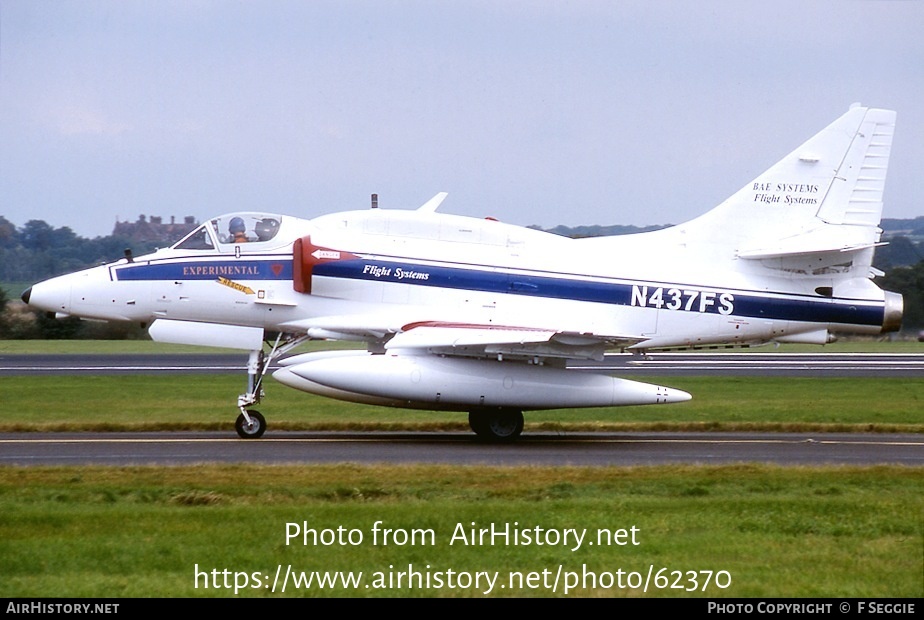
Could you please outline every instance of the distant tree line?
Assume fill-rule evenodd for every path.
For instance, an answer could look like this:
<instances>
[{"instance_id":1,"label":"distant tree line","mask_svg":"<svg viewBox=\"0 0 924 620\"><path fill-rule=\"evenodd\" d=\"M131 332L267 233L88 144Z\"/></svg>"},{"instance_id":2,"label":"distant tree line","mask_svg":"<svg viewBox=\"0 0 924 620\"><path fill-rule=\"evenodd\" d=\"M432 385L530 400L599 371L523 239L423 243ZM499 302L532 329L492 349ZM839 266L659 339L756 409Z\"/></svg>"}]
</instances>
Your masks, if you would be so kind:
<instances>
[{"instance_id":1,"label":"distant tree line","mask_svg":"<svg viewBox=\"0 0 924 620\"><path fill-rule=\"evenodd\" d=\"M33 283L55 276L115 260L123 256L125 249L131 249L136 256L156 250L155 243L134 241L130 237L113 235L88 239L79 236L69 227L54 228L42 220L31 220L19 229L0 215L0 339L18 338L63 339L76 337L110 339L140 338L146 336L140 326L133 325L83 322L75 318L59 320L42 313L34 313L18 304L14 307L9 304L12 294L19 295L21 289Z\"/></svg>"},{"instance_id":2,"label":"distant tree line","mask_svg":"<svg viewBox=\"0 0 924 620\"><path fill-rule=\"evenodd\" d=\"M145 337L141 326L82 322L76 319L57 320L40 313L34 314L20 305L14 308L8 303L15 292L9 287L24 287L47 278L122 258L125 249L131 249L136 256L151 252L164 243L134 240L125 236L113 235L88 239L78 236L68 227L54 228L42 220L31 220L19 229L4 217L0 216L0 290L0 338L101 338L112 339ZM884 238L890 243L876 250L874 266L887 274L875 280L882 288L900 293L904 296L904 328L910 330L924 329L924 216L910 220L883 220ZM574 228L560 226L548 231L565 236L581 237L642 232L660 227L639 228L631 226L590 226Z\"/></svg>"},{"instance_id":3,"label":"distant tree line","mask_svg":"<svg viewBox=\"0 0 924 620\"><path fill-rule=\"evenodd\" d=\"M0 282L33 282L57 275L118 259L126 248L131 248L136 255L155 250L154 244L134 241L124 236L110 236L87 239L79 236L69 227L54 228L42 220L31 220L18 229L4 217L0 215Z\"/></svg>"}]
</instances>

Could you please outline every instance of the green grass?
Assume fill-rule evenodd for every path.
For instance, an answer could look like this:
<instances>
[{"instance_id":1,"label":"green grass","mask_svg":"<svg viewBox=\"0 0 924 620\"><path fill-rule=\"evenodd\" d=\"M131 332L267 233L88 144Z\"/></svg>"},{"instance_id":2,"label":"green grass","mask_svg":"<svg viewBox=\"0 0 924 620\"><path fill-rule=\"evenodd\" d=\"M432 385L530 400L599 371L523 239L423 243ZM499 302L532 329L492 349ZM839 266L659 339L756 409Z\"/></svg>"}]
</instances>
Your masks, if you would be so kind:
<instances>
[{"instance_id":1,"label":"green grass","mask_svg":"<svg viewBox=\"0 0 924 620\"><path fill-rule=\"evenodd\" d=\"M557 410L526 413L526 432L542 430L569 431L615 430L748 430L924 432L924 380L903 378L870 378L678 377L661 379L645 377L645 381L660 383L688 391L695 396L690 402L670 405ZM243 375L172 375L66 376L17 376L2 378L6 416L0 420L0 431L77 430L230 430L237 415L236 398L243 388ZM467 414L395 409L342 402L297 391L267 379L266 397L258 409L266 416L270 430L468 430Z\"/></svg>"},{"instance_id":2,"label":"green grass","mask_svg":"<svg viewBox=\"0 0 924 620\"><path fill-rule=\"evenodd\" d=\"M691 587L690 572L726 571L729 587L641 589L586 583L568 591L571 597L922 598L924 467L785 467L759 465L626 467L622 468L432 466L277 466L208 464L194 467L0 467L0 597L276 597L280 596L399 597L563 596L564 576L556 592L544 587L544 571L574 576L587 571L605 579L659 572L675 585ZM694 394L693 401L676 405L527 413L527 430L855 430L924 432L924 382L919 379L829 379L750 377L676 377L661 381ZM1 381L6 412L0 431L66 429L231 429L242 375L125 376L3 377ZM274 429L468 429L465 415L359 406L305 394L269 381L263 411ZM386 584L411 566L420 573L488 571L508 586L511 573L533 574L537 587L452 587L399 587L289 588L285 594L253 586L255 575L268 585L278 565L298 571L362 571L371 587L378 571ZM449 544L457 527L468 528L511 523L520 528L578 528L595 540L597 531L637 528L639 545L526 546ZM359 544L286 545L287 523L363 534ZM372 527L378 521L398 532L433 531L433 544L372 544ZM100 343L94 352L153 352L165 349L152 343ZM214 569L223 587L225 569L230 587L214 588ZM70 352L88 352L84 341Z\"/></svg>"},{"instance_id":3,"label":"green grass","mask_svg":"<svg viewBox=\"0 0 924 620\"><path fill-rule=\"evenodd\" d=\"M418 571L498 571L506 588L496 587L490 596L563 596L547 587L508 587L510 572L591 571L598 575L654 571L728 571L730 587L700 586L693 593L684 590L576 585L568 596L845 597L922 597L922 469L905 467L791 468L751 465L712 467L672 466L625 468L390 466L205 466L197 467L0 468L0 597L141 597L234 596L234 589L205 587L205 576L196 585L195 572L230 571L230 584L253 584L253 574L268 583L279 564L300 571L362 571L370 581L377 570L393 576L411 565ZM473 526L510 525L522 530L575 528L588 536L581 545L472 544L452 535ZM284 596L485 596L483 587L408 588L290 588ZM304 525L309 529L354 531L352 544L304 544L300 536L287 545L286 531ZM634 529L637 545L596 544L599 530ZM432 532L432 539L420 535L414 544L398 535L374 545L371 532L376 521L399 534ZM242 587L237 596L282 596L268 588Z\"/></svg>"},{"instance_id":4,"label":"green grass","mask_svg":"<svg viewBox=\"0 0 924 620\"><path fill-rule=\"evenodd\" d=\"M526 413L526 431L653 430L731 430L924 432L924 380L901 378L709 377L639 378L644 381L686 390L695 396L691 402L665 406L576 409ZM231 429L236 414L236 396L244 389L244 375L131 375L117 376L75 375L2 378L6 410L17 415L0 418L0 431L57 430L128 430ZM340 402L289 389L268 378L265 387L268 396L259 407L269 421L270 430L354 430L378 428L384 430L467 430L467 414L393 409ZM216 349L165 345L148 341L0 341L0 354L87 353L124 354L166 352L215 352ZM878 352L924 346L917 343L883 343L868 341L861 347ZM302 346L304 351L346 346L342 343L313 342Z\"/></svg>"}]
</instances>

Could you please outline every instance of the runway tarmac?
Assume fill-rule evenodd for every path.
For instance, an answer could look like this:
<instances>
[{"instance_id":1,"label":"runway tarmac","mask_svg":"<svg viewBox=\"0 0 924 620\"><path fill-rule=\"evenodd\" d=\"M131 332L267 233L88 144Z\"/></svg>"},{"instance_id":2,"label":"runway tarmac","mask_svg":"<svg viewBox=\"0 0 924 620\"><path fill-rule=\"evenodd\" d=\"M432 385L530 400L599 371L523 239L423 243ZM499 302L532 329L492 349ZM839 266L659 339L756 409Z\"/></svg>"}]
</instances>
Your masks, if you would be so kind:
<instances>
[{"instance_id":1,"label":"runway tarmac","mask_svg":"<svg viewBox=\"0 0 924 620\"><path fill-rule=\"evenodd\" d=\"M230 432L71 433L0 433L0 465L186 465L208 463L316 464L323 463L401 464L414 463L469 465L626 466L670 464L720 464L754 462L788 465L862 465L879 464L924 465L924 436L897 434L656 433L530 433L511 445L478 444L470 433L399 433L377 432L356 433L268 431L261 440L240 440Z\"/></svg>"}]
</instances>

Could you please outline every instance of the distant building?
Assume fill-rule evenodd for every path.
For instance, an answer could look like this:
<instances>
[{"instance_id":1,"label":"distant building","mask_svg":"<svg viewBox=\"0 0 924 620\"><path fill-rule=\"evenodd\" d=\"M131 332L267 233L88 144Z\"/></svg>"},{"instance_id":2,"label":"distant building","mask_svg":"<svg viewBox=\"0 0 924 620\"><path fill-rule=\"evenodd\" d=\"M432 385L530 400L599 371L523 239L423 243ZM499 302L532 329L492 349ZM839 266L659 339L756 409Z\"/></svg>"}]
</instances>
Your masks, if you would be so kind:
<instances>
[{"instance_id":1,"label":"distant building","mask_svg":"<svg viewBox=\"0 0 924 620\"><path fill-rule=\"evenodd\" d=\"M177 222L174 216L170 217L170 223L163 223L163 217L139 215L137 222L121 222L117 221L113 230L113 236L123 236L137 242L154 243L164 246L171 245L196 228L199 224L193 216L186 216L182 222Z\"/></svg>"}]
</instances>

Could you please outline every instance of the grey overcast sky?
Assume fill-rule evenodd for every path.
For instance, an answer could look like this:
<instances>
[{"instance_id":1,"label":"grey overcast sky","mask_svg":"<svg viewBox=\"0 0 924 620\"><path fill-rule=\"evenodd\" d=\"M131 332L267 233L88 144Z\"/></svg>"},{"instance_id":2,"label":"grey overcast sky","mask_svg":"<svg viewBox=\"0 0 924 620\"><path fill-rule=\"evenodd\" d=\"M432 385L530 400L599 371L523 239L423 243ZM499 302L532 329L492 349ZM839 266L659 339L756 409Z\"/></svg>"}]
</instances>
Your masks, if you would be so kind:
<instances>
[{"instance_id":1,"label":"grey overcast sky","mask_svg":"<svg viewBox=\"0 0 924 620\"><path fill-rule=\"evenodd\" d=\"M441 211L536 225L681 223L711 208L846 111L852 102L899 111L883 217L911 218L924 214L919 178L924 168L924 1L697 2L588 0L368 0L0 0L0 213L19 227L34 218L88 237L110 234L115 223L146 215L206 218L234 210L258 210L310 217L338 210L368 207L370 193L378 193L382 208L414 208L441 190L450 193Z\"/></svg>"}]
</instances>

